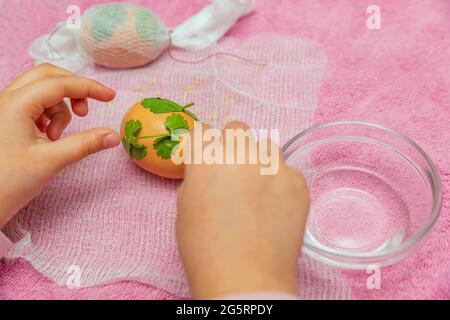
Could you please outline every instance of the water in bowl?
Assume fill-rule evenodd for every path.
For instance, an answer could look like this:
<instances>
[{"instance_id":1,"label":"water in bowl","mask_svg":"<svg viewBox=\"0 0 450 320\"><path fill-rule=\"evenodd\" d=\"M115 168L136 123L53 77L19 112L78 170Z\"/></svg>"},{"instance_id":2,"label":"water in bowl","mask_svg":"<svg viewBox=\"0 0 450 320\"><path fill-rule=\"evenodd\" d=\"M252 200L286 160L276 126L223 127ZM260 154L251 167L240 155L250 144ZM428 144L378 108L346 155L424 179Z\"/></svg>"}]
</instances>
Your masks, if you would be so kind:
<instances>
[{"instance_id":1,"label":"water in bowl","mask_svg":"<svg viewBox=\"0 0 450 320\"><path fill-rule=\"evenodd\" d=\"M369 254L373 252L388 251L397 247L413 235L424 222L426 215L420 213L429 211L429 201L424 201L428 196L427 189L422 172L406 157L390 146L371 139L356 139L352 137L343 137L335 139L327 139L304 145L289 157L288 163L302 171L307 179L311 197L311 204L305 238L305 242L317 247L345 254Z\"/></svg>"}]
</instances>

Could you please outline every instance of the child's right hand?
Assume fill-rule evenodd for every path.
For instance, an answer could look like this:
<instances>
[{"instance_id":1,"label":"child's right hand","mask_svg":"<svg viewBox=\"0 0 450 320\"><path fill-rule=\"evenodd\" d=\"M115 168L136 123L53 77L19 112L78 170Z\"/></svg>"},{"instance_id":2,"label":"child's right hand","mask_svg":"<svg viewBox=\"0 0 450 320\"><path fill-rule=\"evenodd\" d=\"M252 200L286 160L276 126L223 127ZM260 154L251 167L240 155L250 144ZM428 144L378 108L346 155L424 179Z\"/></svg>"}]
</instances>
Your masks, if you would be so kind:
<instances>
[{"instance_id":1,"label":"child's right hand","mask_svg":"<svg viewBox=\"0 0 450 320\"><path fill-rule=\"evenodd\" d=\"M0 93L0 193L0 230L24 206L31 200L40 193L44 186L63 168L93 153L116 146L120 143L120 138L117 133L109 129L100 128L77 133L71 136L58 140L71 120L71 113L63 98L70 98L72 110L77 116L84 116L88 113L87 98L106 102L111 100L116 96L114 91L93 80L77 76L66 70L61 69L51 65L45 64L29 70L16 79L13 83Z\"/></svg>"},{"instance_id":2,"label":"child's right hand","mask_svg":"<svg viewBox=\"0 0 450 320\"><path fill-rule=\"evenodd\" d=\"M304 177L298 172L288 167L281 158L278 174L265 176L260 174L260 165L201 164L185 165L185 179L180 188L178 202L177 237L180 252L183 260L194 298L208 299L231 294L260 291L277 291L296 295L297 262L300 252L309 204L308 191ZM235 122L228 125L225 129L249 129L245 124Z\"/></svg>"}]
</instances>

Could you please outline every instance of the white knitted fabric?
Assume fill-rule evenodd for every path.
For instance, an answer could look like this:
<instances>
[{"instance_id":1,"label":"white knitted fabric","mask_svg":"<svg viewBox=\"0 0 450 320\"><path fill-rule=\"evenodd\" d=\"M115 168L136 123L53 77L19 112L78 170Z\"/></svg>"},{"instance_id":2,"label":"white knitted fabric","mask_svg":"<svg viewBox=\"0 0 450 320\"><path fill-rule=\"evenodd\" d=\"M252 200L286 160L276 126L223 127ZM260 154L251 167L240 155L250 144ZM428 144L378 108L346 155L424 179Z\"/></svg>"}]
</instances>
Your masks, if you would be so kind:
<instances>
[{"instance_id":1,"label":"white knitted fabric","mask_svg":"<svg viewBox=\"0 0 450 320\"><path fill-rule=\"evenodd\" d=\"M120 147L88 158L68 168L53 180L40 196L30 203L8 226L6 232L17 244L9 253L8 258L24 257L40 272L61 285L73 285L73 270L79 270L77 286L85 287L126 279L147 283L183 296L190 296L175 239L176 193L178 183L149 174L136 167ZM311 125L321 80L325 69L325 55L318 45L307 40L273 34L262 34L243 41L227 37L214 50L221 52L231 52L245 58L265 60L268 65L262 66L228 56L216 57L197 64L185 64L174 61L166 52L158 60L144 68L125 70L111 70L88 66L81 72L119 90L116 100L106 105L92 102L90 115L85 119L74 119L69 128L68 133L93 127L102 126L118 129L123 115L130 106L144 97L161 96L184 104L195 102L193 110L205 122L220 126L229 120L243 120L255 128L279 128L282 142ZM303 289L302 298L347 298L350 293L336 271L304 258L300 279ZM174 56L186 60L204 58L209 52L189 53L181 50L172 52ZM314 282L311 277L320 279Z\"/></svg>"}]
</instances>

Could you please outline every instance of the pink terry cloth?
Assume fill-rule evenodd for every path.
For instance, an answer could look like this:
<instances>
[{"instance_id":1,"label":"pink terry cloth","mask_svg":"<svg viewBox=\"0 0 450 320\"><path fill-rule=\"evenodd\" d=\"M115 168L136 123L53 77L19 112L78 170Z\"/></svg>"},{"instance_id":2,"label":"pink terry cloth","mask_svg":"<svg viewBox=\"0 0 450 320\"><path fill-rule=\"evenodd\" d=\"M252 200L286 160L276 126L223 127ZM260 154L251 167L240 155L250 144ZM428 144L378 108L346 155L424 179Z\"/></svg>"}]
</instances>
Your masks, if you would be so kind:
<instances>
[{"instance_id":1,"label":"pink terry cloth","mask_svg":"<svg viewBox=\"0 0 450 320\"><path fill-rule=\"evenodd\" d=\"M257 11L239 22L227 35L242 39L260 32L275 32L312 39L323 46L328 58L328 68L322 85L315 122L320 123L338 120L363 120L385 125L405 134L415 141L430 155L441 175L443 191L443 204L441 214L432 232L420 250L404 261L381 269L381 289L369 289L366 283L368 276L366 272L340 271L351 290L351 297L358 299L450 299L450 72L450 2L443 0L406 1L400 0L376 0L381 12L381 30L368 30L366 23L368 6L375 3L371 0L292 0L280 1L258 0ZM4 86L25 69L33 65L27 54L28 46L33 39L52 30L57 23L67 17L66 10L68 5L79 4L83 10L93 4L106 1L80 0L66 0L56 1L44 0L40 1L0 1L0 66L1 70L0 87ZM96 287L72 290L58 286L35 271L27 261L0 262L0 299L174 299L178 297L157 288L135 282L124 281ZM169 26L175 26L207 4L207 0L166 1L133 1L147 6L160 15ZM310 268L300 284L314 288L318 298L327 282L318 282L309 276L317 271Z\"/></svg>"}]
</instances>

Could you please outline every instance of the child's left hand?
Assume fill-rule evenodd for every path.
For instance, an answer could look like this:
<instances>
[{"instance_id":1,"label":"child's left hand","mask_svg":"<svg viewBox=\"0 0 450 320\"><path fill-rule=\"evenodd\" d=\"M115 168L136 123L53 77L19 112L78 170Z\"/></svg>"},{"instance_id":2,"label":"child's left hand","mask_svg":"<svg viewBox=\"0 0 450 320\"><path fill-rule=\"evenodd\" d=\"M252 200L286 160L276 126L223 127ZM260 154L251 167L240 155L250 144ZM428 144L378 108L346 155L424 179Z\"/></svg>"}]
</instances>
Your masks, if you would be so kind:
<instances>
[{"instance_id":1,"label":"child's left hand","mask_svg":"<svg viewBox=\"0 0 450 320\"><path fill-rule=\"evenodd\" d=\"M77 76L67 71L48 64L44 64L27 71L16 79L13 83L0 93L0 151L0 230L24 206L42 191L45 185L63 168L89 155L99 151L117 146L120 142L120 138L117 133L109 129L99 128L77 133L65 138L59 139L63 131L71 120L71 113L68 106L62 99L70 97L72 112L79 116L85 116L88 112L87 97L105 102L110 101L116 96L114 91L93 80Z\"/></svg>"}]
</instances>

